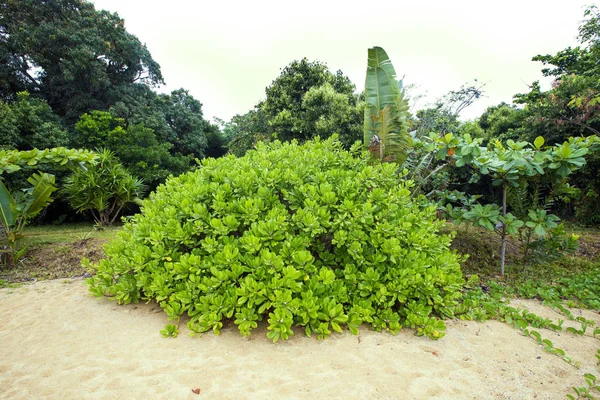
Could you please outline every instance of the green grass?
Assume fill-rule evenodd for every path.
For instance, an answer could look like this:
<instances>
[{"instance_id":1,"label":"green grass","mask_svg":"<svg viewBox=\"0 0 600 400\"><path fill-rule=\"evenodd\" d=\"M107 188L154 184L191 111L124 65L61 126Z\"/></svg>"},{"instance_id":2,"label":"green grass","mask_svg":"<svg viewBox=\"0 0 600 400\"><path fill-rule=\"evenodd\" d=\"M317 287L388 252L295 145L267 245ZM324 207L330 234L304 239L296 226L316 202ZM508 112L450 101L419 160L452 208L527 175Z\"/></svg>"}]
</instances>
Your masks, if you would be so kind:
<instances>
[{"instance_id":1,"label":"green grass","mask_svg":"<svg viewBox=\"0 0 600 400\"><path fill-rule=\"evenodd\" d=\"M21 245L33 249L52 244L63 243L70 243L87 239L92 239L107 240L114 236L115 232L121 229L117 226L98 229L92 224L88 223L74 223L72 224L33 226L25 227L24 232L25 238L21 241Z\"/></svg>"}]
</instances>

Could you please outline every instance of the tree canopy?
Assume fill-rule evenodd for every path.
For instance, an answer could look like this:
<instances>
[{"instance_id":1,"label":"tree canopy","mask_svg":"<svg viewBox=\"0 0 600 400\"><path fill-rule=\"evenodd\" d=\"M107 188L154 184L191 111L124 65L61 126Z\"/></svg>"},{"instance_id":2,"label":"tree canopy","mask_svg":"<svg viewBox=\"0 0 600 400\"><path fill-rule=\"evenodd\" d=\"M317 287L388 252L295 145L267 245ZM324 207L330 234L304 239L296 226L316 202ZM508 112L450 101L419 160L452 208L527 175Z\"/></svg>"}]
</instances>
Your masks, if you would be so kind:
<instances>
[{"instance_id":1,"label":"tree canopy","mask_svg":"<svg viewBox=\"0 0 600 400\"><path fill-rule=\"evenodd\" d=\"M125 120L112 116L109 112L99 111L94 111L83 115L75 126L76 135L73 142L79 147L95 149L105 148L110 150L123 164L134 175L143 179L149 186L154 187L163 181L171 174L179 174L189 169L191 157L173 157L169 151L172 145L167 142L162 142L158 140L152 129L146 127L142 124L127 124Z\"/></svg>"},{"instance_id":2,"label":"tree canopy","mask_svg":"<svg viewBox=\"0 0 600 400\"><path fill-rule=\"evenodd\" d=\"M92 109L106 109L121 96L124 88L135 82L143 82L150 85L164 83L159 64L153 60L149 51L136 37L126 31L123 20L115 13L96 9L92 3L79 0L20 0L3 2L0 15L0 90L0 96L5 99L13 99L15 93L26 90L35 95L44 98L57 113L71 121L77 120L81 114Z\"/></svg>"},{"instance_id":3,"label":"tree canopy","mask_svg":"<svg viewBox=\"0 0 600 400\"><path fill-rule=\"evenodd\" d=\"M333 74L324 63L303 58L292 62L283 69L280 75L266 89L266 99L258 106L264 113L268 125L272 130L274 136L281 140L297 139L301 141L307 140L318 136L327 137L334 133L338 133L342 142L347 145L361 139L362 131L362 111L355 93L355 85L340 70Z\"/></svg>"},{"instance_id":4,"label":"tree canopy","mask_svg":"<svg viewBox=\"0 0 600 400\"><path fill-rule=\"evenodd\" d=\"M42 99L31 97L28 92L18 92L14 102L8 103L0 100L0 144L9 149L30 150L36 148L43 149L64 146L68 144L68 133L64 128L60 119L52 110L50 106Z\"/></svg>"}]
</instances>

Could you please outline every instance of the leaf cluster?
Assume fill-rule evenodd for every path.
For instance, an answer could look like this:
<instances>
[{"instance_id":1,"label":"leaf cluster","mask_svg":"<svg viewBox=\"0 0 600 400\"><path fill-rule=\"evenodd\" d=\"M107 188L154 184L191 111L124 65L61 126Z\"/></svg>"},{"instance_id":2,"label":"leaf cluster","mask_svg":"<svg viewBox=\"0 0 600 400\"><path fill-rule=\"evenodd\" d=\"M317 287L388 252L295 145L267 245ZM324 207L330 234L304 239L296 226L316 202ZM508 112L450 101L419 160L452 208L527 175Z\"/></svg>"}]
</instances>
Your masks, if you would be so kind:
<instances>
[{"instance_id":1,"label":"leaf cluster","mask_svg":"<svg viewBox=\"0 0 600 400\"><path fill-rule=\"evenodd\" d=\"M27 168L37 168L41 165L50 164L62 166L71 166L83 163L88 164L92 164L96 162L97 155L94 152L87 150L72 149L61 147L51 148L41 150L35 149L27 151L9 150L0 150L0 175L5 172L10 173L18 171Z\"/></svg>"}]
</instances>

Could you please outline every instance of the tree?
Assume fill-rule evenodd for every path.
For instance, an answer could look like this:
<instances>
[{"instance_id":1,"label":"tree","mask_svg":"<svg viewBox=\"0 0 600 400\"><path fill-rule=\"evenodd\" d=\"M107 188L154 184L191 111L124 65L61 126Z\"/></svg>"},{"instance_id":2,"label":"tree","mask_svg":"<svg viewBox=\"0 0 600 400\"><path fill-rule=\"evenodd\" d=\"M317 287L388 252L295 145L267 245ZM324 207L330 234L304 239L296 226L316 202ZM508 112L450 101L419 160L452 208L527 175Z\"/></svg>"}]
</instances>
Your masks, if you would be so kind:
<instances>
[{"instance_id":1,"label":"tree","mask_svg":"<svg viewBox=\"0 0 600 400\"><path fill-rule=\"evenodd\" d=\"M223 135L218 126L210 123L205 132L207 143L207 147L204 154L208 157L216 158L226 155L228 150L227 145L228 141Z\"/></svg>"},{"instance_id":2,"label":"tree","mask_svg":"<svg viewBox=\"0 0 600 400\"><path fill-rule=\"evenodd\" d=\"M526 123L526 119L528 116L528 112L521 108L503 102L498 105L488 107L484 112L479 119L479 126L484 131L482 137L487 140L491 140L495 139L502 140L521 140L529 138L530 132L527 128ZM471 136L477 137L475 134Z\"/></svg>"},{"instance_id":3,"label":"tree","mask_svg":"<svg viewBox=\"0 0 600 400\"><path fill-rule=\"evenodd\" d=\"M578 39L581 45L574 48L570 47L553 55L548 54L535 56L532 60L542 62L546 68L542 69L543 76L555 78L552 89L546 92L542 91L539 82L533 82L528 93L515 95L515 102L524 105L531 115L531 120L534 125L539 125L547 133L543 136L549 143L559 143L571 136L598 134L600 130L600 67L597 62L600 57L600 13L596 6L589 6L584 13L585 20L580 24Z\"/></svg>"},{"instance_id":4,"label":"tree","mask_svg":"<svg viewBox=\"0 0 600 400\"><path fill-rule=\"evenodd\" d=\"M15 98L15 94L22 91L44 98L57 113L71 122L76 121L80 115L92 109L106 109L117 101L125 88L135 82L142 82L152 85L163 83L160 67L152 58L147 48L133 35L126 31L123 20L115 13L95 9L92 3L79 0L21 0L2 2L0 16L0 97L6 100Z\"/></svg>"},{"instance_id":5,"label":"tree","mask_svg":"<svg viewBox=\"0 0 600 400\"><path fill-rule=\"evenodd\" d=\"M600 67L597 62L600 57L600 14L596 6L590 6L584 13L585 18L579 28L579 46L563 50L554 55L537 55L533 60L542 62L545 67L542 71L543 75L555 78L551 90L542 91L539 82L533 82L528 93L515 95L515 102L523 105L527 116L525 122L529 141L533 140L535 136L542 135L548 144L562 143L572 137L600 133ZM589 160L586 166L572 176L572 181L581 189L580 196L575 203L575 215L582 221L589 223L600 223L600 182L596 173L600 167L600 155L596 152ZM568 205L563 207L564 212L573 212L572 207Z\"/></svg>"},{"instance_id":6,"label":"tree","mask_svg":"<svg viewBox=\"0 0 600 400\"><path fill-rule=\"evenodd\" d=\"M354 95L355 87L347 77L340 71L335 74L331 73L326 65L318 61L312 62L305 59L294 61L284 68L281 73L266 90L266 100L257 106L263 111L270 131L261 133L272 133L277 138L284 141L295 139L302 141L319 136L329 136L335 132L326 132L325 128L331 127L336 122L341 122L343 126L338 126L336 132L343 138L346 144L351 144L355 141L360 139L360 114L361 110L358 106L358 96ZM310 98L305 101L305 95L313 89ZM320 115L318 111L325 111L326 115Z\"/></svg>"},{"instance_id":7,"label":"tree","mask_svg":"<svg viewBox=\"0 0 600 400\"><path fill-rule=\"evenodd\" d=\"M146 127L152 129L159 141L173 144L170 151L173 156L190 156L197 158L204 158L208 145L208 135L214 135L214 127L203 117L202 104L184 89L173 90L170 94L157 94L148 87L143 85L135 85L130 87L127 94L109 110L114 117L124 119L129 124L142 124Z\"/></svg>"},{"instance_id":8,"label":"tree","mask_svg":"<svg viewBox=\"0 0 600 400\"><path fill-rule=\"evenodd\" d=\"M69 140L67 132L63 127L60 119L45 101L37 98L32 98L28 92L19 92L15 102L7 103L0 100L0 142L6 148L22 150L41 149L66 146Z\"/></svg>"},{"instance_id":9,"label":"tree","mask_svg":"<svg viewBox=\"0 0 600 400\"><path fill-rule=\"evenodd\" d=\"M204 158L204 152L208 145L207 140L207 131L214 131L209 122L203 119L202 104L192 96L185 89L180 89L172 91L170 95L159 95L159 100L162 104L162 108L166 122L172 133L172 137L166 139L173 143L173 151L186 155L191 154L199 158Z\"/></svg>"},{"instance_id":10,"label":"tree","mask_svg":"<svg viewBox=\"0 0 600 400\"><path fill-rule=\"evenodd\" d=\"M264 111L257 105L255 108L242 115L235 115L230 122L229 121L224 129L231 138L227 145L229 152L239 157L243 156L247 151L253 148L257 141L267 141L270 139L269 134L271 130Z\"/></svg>"},{"instance_id":11,"label":"tree","mask_svg":"<svg viewBox=\"0 0 600 400\"><path fill-rule=\"evenodd\" d=\"M476 81L474 83L462 85L460 89L449 92L436 102L433 106L420 110L416 112L416 119L413 121L414 129L419 135L427 135L432 132L436 132L438 136L442 137L447 133L454 133L459 129L460 125L459 116L461 112L470 106L478 99L482 96L484 86Z\"/></svg>"},{"instance_id":12,"label":"tree","mask_svg":"<svg viewBox=\"0 0 600 400\"><path fill-rule=\"evenodd\" d=\"M586 164L585 156L591 151L597 151L599 137L573 138L559 145L544 147L544 139L538 136L533 144L524 141L516 142L509 140L505 143L495 140L487 148L480 146L482 138L473 139L468 134L453 143L448 147L455 149L453 157L457 167L468 166L482 174L489 175L493 180L493 184L501 189L501 205L491 204L475 204L470 209L458 211L451 206L446 208L452 218L459 220L464 219L484 228L497 231L502 238L501 253L501 274L504 274L506 244L509 235L516 235L522 246L524 264L533 260L537 262L547 261L558 256L563 252L575 251L578 237L566 235L558 217L548 212L549 207L559 198L572 197L577 191L568 183L571 175Z\"/></svg>"},{"instance_id":13,"label":"tree","mask_svg":"<svg viewBox=\"0 0 600 400\"><path fill-rule=\"evenodd\" d=\"M98 149L102 147L109 149L132 174L141 178L152 188L165 180L169 175L182 173L189 168L191 157L175 157L170 154L171 143L159 142L152 129L147 128L143 124L127 125L123 119L113 117L109 112L101 111L92 111L81 116L75 127L74 143L81 147L91 149Z\"/></svg>"},{"instance_id":14,"label":"tree","mask_svg":"<svg viewBox=\"0 0 600 400\"><path fill-rule=\"evenodd\" d=\"M320 86L310 88L303 97L302 106L304 110L303 130L310 132L315 136L319 136L325 138L334 134L338 135L339 139L346 148L350 148L353 143L359 140L362 132L361 127L362 118L361 117L363 105L353 101L351 96L343 93L337 92L333 85L328 82Z\"/></svg>"}]
</instances>

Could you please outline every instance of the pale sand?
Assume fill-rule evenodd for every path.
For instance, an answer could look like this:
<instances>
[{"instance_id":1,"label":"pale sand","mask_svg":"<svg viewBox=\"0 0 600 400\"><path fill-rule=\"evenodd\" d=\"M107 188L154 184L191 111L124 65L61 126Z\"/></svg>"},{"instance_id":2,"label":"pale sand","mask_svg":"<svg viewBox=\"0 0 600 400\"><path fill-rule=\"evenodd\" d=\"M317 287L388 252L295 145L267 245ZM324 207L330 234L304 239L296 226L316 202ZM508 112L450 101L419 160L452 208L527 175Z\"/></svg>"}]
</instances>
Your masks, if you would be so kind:
<instances>
[{"instance_id":1,"label":"pale sand","mask_svg":"<svg viewBox=\"0 0 600 400\"><path fill-rule=\"evenodd\" d=\"M154 304L118 306L114 303L89 297L82 280L38 282L18 289L0 289L0 304L3 316L0 329L0 398L17 399L336 399L564 399L571 386L584 384L583 374L589 372L597 374L594 353L600 346L600 341L591 337L578 337L566 332L557 334L544 330L543 334L581 363L580 371L546 352L531 339L505 324L494 321L484 323L449 321L447 335L439 341L415 336L412 330L403 330L398 336L362 329L359 337L347 333L336 334L324 341L305 337L299 329L291 340L273 345L265 336L265 327L261 326L247 339L242 338L234 325L227 326L219 337L208 333L199 338L188 338L185 327L177 339L163 339L158 332L167 322L166 315ZM559 315L535 302L517 301L518 305L554 318ZM600 323L599 313L584 311L583 315ZM197 395L191 391L198 388L201 394Z\"/></svg>"}]
</instances>

